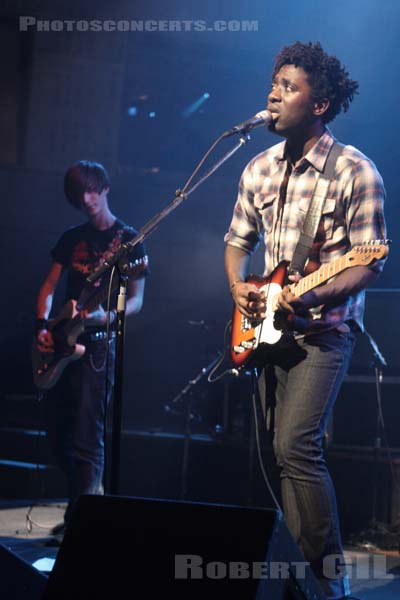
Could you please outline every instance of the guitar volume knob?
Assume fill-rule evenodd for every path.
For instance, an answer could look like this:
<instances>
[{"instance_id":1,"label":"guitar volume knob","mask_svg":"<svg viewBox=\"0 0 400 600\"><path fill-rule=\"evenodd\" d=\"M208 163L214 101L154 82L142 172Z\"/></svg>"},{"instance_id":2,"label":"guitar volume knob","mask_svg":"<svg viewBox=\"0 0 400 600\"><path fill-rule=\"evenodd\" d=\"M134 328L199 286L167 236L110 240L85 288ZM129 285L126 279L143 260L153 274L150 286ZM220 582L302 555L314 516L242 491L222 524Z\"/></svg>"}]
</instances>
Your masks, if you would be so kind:
<instances>
[{"instance_id":1,"label":"guitar volume knob","mask_svg":"<svg viewBox=\"0 0 400 600\"><path fill-rule=\"evenodd\" d=\"M245 351L245 348L242 347L242 345L236 345L234 346L233 347L233 351L238 354L239 354Z\"/></svg>"}]
</instances>

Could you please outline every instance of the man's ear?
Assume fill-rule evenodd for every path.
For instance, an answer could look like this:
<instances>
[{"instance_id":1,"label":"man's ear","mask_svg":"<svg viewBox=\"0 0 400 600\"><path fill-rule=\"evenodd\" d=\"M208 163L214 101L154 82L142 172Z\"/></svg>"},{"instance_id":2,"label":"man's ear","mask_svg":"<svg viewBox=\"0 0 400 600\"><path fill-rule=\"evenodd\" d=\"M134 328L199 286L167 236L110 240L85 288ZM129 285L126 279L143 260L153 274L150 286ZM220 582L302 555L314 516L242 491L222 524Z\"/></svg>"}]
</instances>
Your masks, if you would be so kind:
<instances>
[{"instance_id":1,"label":"man's ear","mask_svg":"<svg viewBox=\"0 0 400 600\"><path fill-rule=\"evenodd\" d=\"M320 101L314 103L313 110L314 115L318 117L322 117L322 116L328 109L330 105L329 99L325 98Z\"/></svg>"}]
</instances>

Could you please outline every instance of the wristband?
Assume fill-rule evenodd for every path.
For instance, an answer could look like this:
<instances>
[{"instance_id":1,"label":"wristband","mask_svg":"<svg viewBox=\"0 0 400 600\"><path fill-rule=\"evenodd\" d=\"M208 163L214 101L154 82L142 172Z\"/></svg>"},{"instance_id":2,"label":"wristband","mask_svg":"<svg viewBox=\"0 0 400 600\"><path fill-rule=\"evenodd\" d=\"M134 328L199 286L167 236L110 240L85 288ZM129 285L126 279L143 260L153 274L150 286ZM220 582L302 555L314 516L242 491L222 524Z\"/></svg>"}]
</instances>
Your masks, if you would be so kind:
<instances>
[{"instance_id":1,"label":"wristband","mask_svg":"<svg viewBox=\"0 0 400 600\"><path fill-rule=\"evenodd\" d=\"M37 318L35 324L35 331L37 334L40 330L47 329L48 324L48 320L44 318Z\"/></svg>"}]
</instances>

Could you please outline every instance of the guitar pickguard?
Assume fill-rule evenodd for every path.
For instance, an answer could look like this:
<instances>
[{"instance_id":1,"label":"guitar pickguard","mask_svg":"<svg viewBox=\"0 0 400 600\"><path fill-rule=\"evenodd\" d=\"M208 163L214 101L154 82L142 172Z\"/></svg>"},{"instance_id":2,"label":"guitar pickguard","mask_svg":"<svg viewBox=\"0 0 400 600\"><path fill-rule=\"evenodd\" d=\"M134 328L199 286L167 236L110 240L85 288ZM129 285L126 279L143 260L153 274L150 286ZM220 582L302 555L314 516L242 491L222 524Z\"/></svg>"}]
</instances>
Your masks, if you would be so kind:
<instances>
[{"instance_id":1,"label":"guitar pickguard","mask_svg":"<svg viewBox=\"0 0 400 600\"><path fill-rule=\"evenodd\" d=\"M265 292L266 302L266 317L255 329L257 342L256 347L263 343L270 344L274 344L278 342L282 335L282 331L276 328L274 323L275 321L275 313L273 309L273 299L281 292L282 288L279 284L273 282L262 287L261 290Z\"/></svg>"}]
</instances>

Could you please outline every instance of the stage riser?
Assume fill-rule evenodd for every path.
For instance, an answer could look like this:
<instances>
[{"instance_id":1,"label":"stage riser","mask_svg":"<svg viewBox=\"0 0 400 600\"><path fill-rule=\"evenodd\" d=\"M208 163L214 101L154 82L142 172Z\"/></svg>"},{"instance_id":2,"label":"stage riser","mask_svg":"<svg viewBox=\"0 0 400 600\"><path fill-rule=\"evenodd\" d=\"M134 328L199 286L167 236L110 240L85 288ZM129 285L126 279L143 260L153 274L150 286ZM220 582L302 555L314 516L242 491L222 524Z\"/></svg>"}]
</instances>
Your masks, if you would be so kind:
<instances>
[{"instance_id":1,"label":"stage riser","mask_svg":"<svg viewBox=\"0 0 400 600\"><path fill-rule=\"evenodd\" d=\"M188 499L196 501L233 503L243 505L267 506L271 504L271 499L263 483L255 448L248 443L234 444L222 441L192 439L188 445L188 453L186 477L183 468L185 436L170 436L146 434L138 432L123 435L121 449L123 459L121 466L121 492L125 494L162 498L182 499L186 488ZM279 493L279 476L272 455L271 448L263 448L264 459L275 493Z\"/></svg>"},{"instance_id":2,"label":"stage riser","mask_svg":"<svg viewBox=\"0 0 400 600\"><path fill-rule=\"evenodd\" d=\"M0 495L4 498L30 498L34 499L39 498L63 498L66 494L66 485L63 477L60 471L55 467L47 465L37 465L33 463L23 463L19 461L8 461L0 460Z\"/></svg>"},{"instance_id":3,"label":"stage riser","mask_svg":"<svg viewBox=\"0 0 400 600\"><path fill-rule=\"evenodd\" d=\"M191 439L187 447L187 468L183 470L185 439L183 435L152 434L144 432L124 432L121 438L120 494L136 496L171 499L184 499L202 502L231 503L246 506L271 506L272 500L263 480L254 447L244 440L235 443L222 439L216 440L206 436ZM381 454L379 462L375 463L373 449L363 446L334 444L327 448L327 462L336 488L339 510L343 531L346 535L366 528L373 515L373 500L374 484L378 490L374 516L380 521L392 524L400 524L400 495L393 481L387 456ZM22 460L28 461L26 465L17 461L0 461L1 496L9 498L38 498L65 497L66 487L62 473L56 468L40 462L44 468L38 468L36 463L30 462L32 455L24 456L20 447ZM275 495L279 498L279 476L270 446L264 446L262 452ZM393 450L394 468L399 471L399 450Z\"/></svg>"},{"instance_id":4,"label":"stage riser","mask_svg":"<svg viewBox=\"0 0 400 600\"><path fill-rule=\"evenodd\" d=\"M13 428L4 428L0 427L0 457L3 459L9 459L11 460L36 462L47 464L51 463L52 459L45 432L33 429Z\"/></svg>"},{"instance_id":5,"label":"stage riser","mask_svg":"<svg viewBox=\"0 0 400 600\"><path fill-rule=\"evenodd\" d=\"M327 463L336 489L339 511L344 537L367 527L373 515L373 492L375 482L377 488L376 519L393 525L399 521L400 495L393 481L387 457L382 457L376 464L376 480L373 450L365 447L336 445L328 448L326 454ZM262 478L256 454L253 458L253 469L250 468L249 446L232 446L214 443L205 444L192 439L190 446L187 480L187 499L208 502L222 502L256 506L271 506L271 498ZM155 434L151 436L138 433L131 433L122 439L121 494L178 499L182 498L182 466L183 438L164 438ZM274 492L279 499L279 476L271 450L267 447L262 450ZM399 461L399 452L393 451L394 460ZM400 470L396 464L395 469Z\"/></svg>"},{"instance_id":6,"label":"stage riser","mask_svg":"<svg viewBox=\"0 0 400 600\"><path fill-rule=\"evenodd\" d=\"M358 375L348 376L344 382L335 405L333 417L333 440L335 444L359 446L370 446L374 444L377 433L378 399L376 381L373 374L369 376ZM400 405L399 401L400 395L400 378L390 377L386 378L384 374L380 390L381 403L385 424L385 431L389 446L400 448ZM382 434L381 441L383 446L384 440Z\"/></svg>"}]
</instances>

